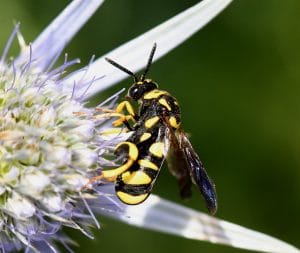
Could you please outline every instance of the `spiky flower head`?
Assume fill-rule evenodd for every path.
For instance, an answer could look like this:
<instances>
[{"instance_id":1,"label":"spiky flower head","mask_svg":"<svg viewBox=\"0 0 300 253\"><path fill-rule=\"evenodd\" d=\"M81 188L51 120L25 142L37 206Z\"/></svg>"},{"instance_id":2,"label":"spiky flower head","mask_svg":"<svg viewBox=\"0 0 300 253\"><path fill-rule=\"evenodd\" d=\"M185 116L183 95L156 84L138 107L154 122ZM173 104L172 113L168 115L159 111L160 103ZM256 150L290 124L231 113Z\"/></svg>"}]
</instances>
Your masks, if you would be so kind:
<instances>
[{"instance_id":1,"label":"spiky flower head","mask_svg":"<svg viewBox=\"0 0 300 253\"><path fill-rule=\"evenodd\" d=\"M83 103L73 97L74 94L60 90L64 83L60 80L61 72L68 63L49 73L41 72L37 69L30 58L27 63L19 65L13 62L7 63L2 60L0 68L0 189L1 243L7 251L21 249L24 245L34 248L39 248L41 243L48 243L48 238L55 239L60 239L57 235L63 225L76 228L86 233L85 224L89 217L85 216L87 205L81 194L81 190L91 176L103 165L98 157L99 152L105 152L110 150L114 142L101 140L99 129L103 122L95 118L95 111L84 107ZM45 237L50 234L54 237Z\"/></svg>"}]
</instances>

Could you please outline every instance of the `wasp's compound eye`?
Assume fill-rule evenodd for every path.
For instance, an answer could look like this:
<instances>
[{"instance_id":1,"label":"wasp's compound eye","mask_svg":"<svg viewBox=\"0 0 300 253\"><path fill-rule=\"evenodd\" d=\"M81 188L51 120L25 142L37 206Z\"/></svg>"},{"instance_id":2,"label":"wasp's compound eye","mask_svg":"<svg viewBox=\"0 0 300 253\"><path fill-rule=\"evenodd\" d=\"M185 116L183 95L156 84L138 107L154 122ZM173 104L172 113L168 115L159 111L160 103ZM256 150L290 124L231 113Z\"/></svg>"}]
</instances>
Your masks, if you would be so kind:
<instances>
[{"instance_id":1,"label":"wasp's compound eye","mask_svg":"<svg viewBox=\"0 0 300 253\"><path fill-rule=\"evenodd\" d=\"M129 89L129 94L128 94L132 99L137 100L141 98L144 92L143 90L143 86L142 88L140 84L139 86L134 85L133 87Z\"/></svg>"},{"instance_id":2,"label":"wasp's compound eye","mask_svg":"<svg viewBox=\"0 0 300 253\"><path fill-rule=\"evenodd\" d=\"M158 88L157 84L148 79L142 82L138 82L134 84L133 85L129 90L128 94L132 99L137 100L141 98L142 96L148 92L152 91L153 90Z\"/></svg>"}]
</instances>

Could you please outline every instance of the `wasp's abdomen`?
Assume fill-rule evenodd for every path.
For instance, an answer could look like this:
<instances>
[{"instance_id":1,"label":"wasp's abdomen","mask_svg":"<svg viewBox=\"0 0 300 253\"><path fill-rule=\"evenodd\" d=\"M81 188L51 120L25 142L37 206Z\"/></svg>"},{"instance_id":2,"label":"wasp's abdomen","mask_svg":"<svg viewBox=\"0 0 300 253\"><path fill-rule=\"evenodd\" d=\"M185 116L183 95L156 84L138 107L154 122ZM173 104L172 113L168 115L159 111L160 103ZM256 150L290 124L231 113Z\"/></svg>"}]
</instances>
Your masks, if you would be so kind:
<instances>
[{"instance_id":1,"label":"wasp's abdomen","mask_svg":"<svg viewBox=\"0 0 300 253\"><path fill-rule=\"evenodd\" d=\"M117 195L123 203L134 205L143 202L150 194L154 183L158 175L161 166L165 157L165 149L166 149L164 141L165 135L165 126L158 121L153 125L151 129L148 129L144 126L140 127L138 131L133 134L128 140L136 145L139 151L139 156L133 165L125 172L118 176L115 187Z\"/></svg>"}]
</instances>

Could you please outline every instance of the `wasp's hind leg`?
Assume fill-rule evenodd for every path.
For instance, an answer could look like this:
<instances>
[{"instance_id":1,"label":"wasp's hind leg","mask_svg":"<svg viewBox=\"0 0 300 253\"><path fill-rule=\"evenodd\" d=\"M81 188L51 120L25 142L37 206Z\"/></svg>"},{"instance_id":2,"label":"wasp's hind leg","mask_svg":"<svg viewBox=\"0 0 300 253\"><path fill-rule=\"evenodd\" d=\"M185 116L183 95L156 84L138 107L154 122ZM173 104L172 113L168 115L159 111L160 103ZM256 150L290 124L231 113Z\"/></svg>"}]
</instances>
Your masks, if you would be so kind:
<instances>
[{"instance_id":1,"label":"wasp's hind leg","mask_svg":"<svg viewBox=\"0 0 300 253\"><path fill-rule=\"evenodd\" d=\"M123 154L127 154L127 157L124 163L120 166L116 168L102 171L102 174L99 175L94 177L90 178L88 182L83 188L87 188L87 186L97 181L102 180L106 181L107 182L115 182L117 177L121 174L129 169L137 159L138 157L139 152L135 144L130 142L122 142L117 145L117 146L115 150L115 154L121 155Z\"/></svg>"}]
</instances>

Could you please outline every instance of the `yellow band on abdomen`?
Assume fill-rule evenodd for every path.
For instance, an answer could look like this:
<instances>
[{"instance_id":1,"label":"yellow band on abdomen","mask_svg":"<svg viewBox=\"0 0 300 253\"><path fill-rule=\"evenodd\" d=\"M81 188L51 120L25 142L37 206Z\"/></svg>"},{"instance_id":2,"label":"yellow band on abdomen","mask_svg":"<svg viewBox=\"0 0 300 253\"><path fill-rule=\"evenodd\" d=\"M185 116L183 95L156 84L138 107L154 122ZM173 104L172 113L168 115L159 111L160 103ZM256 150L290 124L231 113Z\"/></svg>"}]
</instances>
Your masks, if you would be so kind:
<instances>
[{"instance_id":1,"label":"yellow band on abdomen","mask_svg":"<svg viewBox=\"0 0 300 253\"><path fill-rule=\"evenodd\" d=\"M143 194L136 196L131 195L123 192L122 191L118 191L116 192L117 196L121 199L120 200L127 204L131 205L135 205L140 203L144 201L148 196L150 194Z\"/></svg>"}]
</instances>

